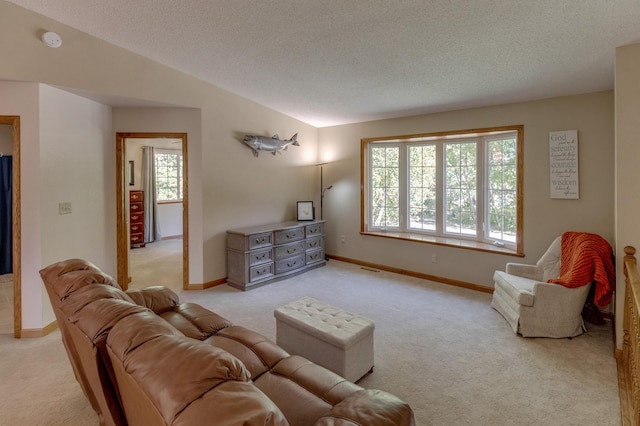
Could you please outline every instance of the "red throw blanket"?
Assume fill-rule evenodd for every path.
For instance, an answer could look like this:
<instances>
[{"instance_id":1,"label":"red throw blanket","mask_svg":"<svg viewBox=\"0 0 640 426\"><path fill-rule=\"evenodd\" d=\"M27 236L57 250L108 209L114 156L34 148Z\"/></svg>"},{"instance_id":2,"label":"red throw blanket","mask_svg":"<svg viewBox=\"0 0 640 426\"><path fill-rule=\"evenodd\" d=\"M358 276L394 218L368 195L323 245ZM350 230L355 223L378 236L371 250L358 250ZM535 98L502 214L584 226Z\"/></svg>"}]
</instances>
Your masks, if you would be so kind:
<instances>
[{"instance_id":1,"label":"red throw blanket","mask_svg":"<svg viewBox=\"0 0 640 426\"><path fill-rule=\"evenodd\" d=\"M615 286L615 269L613 261L613 251L608 242L598 235L594 234L577 232L565 232L562 236L560 278L547 280L551 283L556 283L571 288L581 287L595 281L595 292L594 303L599 307L604 307L610 303Z\"/></svg>"}]
</instances>

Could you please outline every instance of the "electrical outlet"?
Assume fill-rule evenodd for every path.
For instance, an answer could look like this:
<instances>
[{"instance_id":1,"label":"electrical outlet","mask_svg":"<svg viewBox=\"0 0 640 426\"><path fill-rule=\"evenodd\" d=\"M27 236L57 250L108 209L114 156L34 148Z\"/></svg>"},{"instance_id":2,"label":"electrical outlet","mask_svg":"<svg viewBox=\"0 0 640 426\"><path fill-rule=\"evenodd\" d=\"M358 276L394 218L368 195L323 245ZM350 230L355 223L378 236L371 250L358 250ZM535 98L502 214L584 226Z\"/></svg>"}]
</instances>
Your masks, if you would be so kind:
<instances>
[{"instance_id":1,"label":"electrical outlet","mask_svg":"<svg viewBox=\"0 0 640 426\"><path fill-rule=\"evenodd\" d=\"M341 235L340 237L340 241L342 244L346 244L344 243L346 242L345 235Z\"/></svg>"},{"instance_id":2,"label":"electrical outlet","mask_svg":"<svg viewBox=\"0 0 640 426\"><path fill-rule=\"evenodd\" d=\"M432 255L431 259L432 263L437 263L437 256L436 254L432 254Z\"/></svg>"},{"instance_id":3,"label":"electrical outlet","mask_svg":"<svg viewBox=\"0 0 640 426\"><path fill-rule=\"evenodd\" d=\"M72 211L71 206L71 202L62 202L60 203L59 204L59 215L71 214Z\"/></svg>"}]
</instances>

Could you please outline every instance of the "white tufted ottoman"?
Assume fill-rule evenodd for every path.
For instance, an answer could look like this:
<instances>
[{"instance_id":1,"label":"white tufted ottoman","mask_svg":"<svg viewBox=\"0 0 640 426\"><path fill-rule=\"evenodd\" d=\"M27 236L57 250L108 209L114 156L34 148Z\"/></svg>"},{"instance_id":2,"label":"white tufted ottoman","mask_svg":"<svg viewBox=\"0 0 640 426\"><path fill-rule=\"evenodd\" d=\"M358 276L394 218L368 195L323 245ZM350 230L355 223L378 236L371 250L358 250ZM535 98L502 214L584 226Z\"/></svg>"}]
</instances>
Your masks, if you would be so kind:
<instances>
[{"instance_id":1,"label":"white tufted ottoman","mask_svg":"<svg viewBox=\"0 0 640 426\"><path fill-rule=\"evenodd\" d=\"M331 306L309 297L305 297L299 300L278 308L273 312L276 319L277 334L276 338L277 344L290 353L299 355L325 367L350 381L355 382L373 369L374 361L373 340L374 322L368 319L350 312Z\"/></svg>"}]
</instances>

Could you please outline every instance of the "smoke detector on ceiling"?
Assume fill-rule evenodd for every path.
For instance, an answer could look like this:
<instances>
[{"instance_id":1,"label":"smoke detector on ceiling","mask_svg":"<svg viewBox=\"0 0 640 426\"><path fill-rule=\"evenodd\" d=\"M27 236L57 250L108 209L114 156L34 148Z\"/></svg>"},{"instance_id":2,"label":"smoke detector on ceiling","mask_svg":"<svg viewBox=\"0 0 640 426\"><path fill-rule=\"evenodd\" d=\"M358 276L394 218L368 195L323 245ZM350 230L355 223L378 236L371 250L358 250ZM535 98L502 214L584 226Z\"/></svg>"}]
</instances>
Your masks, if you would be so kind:
<instances>
[{"instance_id":1,"label":"smoke detector on ceiling","mask_svg":"<svg viewBox=\"0 0 640 426\"><path fill-rule=\"evenodd\" d=\"M42 36L42 41L48 46L52 48L59 48L62 44L62 39L57 33L48 31L50 32L45 32Z\"/></svg>"}]
</instances>

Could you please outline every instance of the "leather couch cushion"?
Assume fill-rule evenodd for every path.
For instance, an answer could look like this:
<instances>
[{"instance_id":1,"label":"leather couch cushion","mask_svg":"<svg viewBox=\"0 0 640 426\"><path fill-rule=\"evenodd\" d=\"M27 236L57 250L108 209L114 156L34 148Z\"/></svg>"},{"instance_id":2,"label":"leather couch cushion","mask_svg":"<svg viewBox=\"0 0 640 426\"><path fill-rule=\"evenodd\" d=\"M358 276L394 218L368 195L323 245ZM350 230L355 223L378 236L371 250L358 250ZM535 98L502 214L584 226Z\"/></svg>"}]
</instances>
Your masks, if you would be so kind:
<instances>
[{"instance_id":1,"label":"leather couch cushion","mask_svg":"<svg viewBox=\"0 0 640 426\"><path fill-rule=\"evenodd\" d=\"M358 391L348 398L333 407L330 412L315 423L315 426L364 425L371 426L397 424L412 424L414 420L412 411L408 405L393 395L383 391L370 389Z\"/></svg>"},{"instance_id":2,"label":"leather couch cushion","mask_svg":"<svg viewBox=\"0 0 640 426\"><path fill-rule=\"evenodd\" d=\"M286 426L290 424L276 405L251 383L232 381L227 381L194 401L176 417L173 426L211 425L222 426L234 426L238 425L255 426Z\"/></svg>"},{"instance_id":3,"label":"leather couch cushion","mask_svg":"<svg viewBox=\"0 0 640 426\"><path fill-rule=\"evenodd\" d=\"M149 308L157 314L159 314L172 309L179 304L179 298L177 294L167 287L161 286L153 286L142 289L131 289L126 291L126 294L137 304Z\"/></svg>"},{"instance_id":4,"label":"leather couch cushion","mask_svg":"<svg viewBox=\"0 0 640 426\"><path fill-rule=\"evenodd\" d=\"M261 334L240 326L232 326L226 328L206 339L205 342L211 345L225 350L237 357L243 362L250 372L253 380L255 380L283 359L289 356L287 352Z\"/></svg>"},{"instance_id":5,"label":"leather couch cushion","mask_svg":"<svg viewBox=\"0 0 640 426\"><path fill-rule=\"evenodd\" d=\"M183 303L178 305L170 311L163 312L160 316L166 321L170 323L185 335L194 339L203 340L212 335L217 333L221 330L232 325L228 320L206 309L199 305L191 303Z\"/></svg>"},{"instance_id":6,"label":"leather couch cushion","mask_svg":"<svg viewBox=\"0 0 640 426\"><path fill-rule=\"evenodd\" d=\"M146 394L168 424L172 423L176 415L182 411L193 401L228 381L250 382L250 375L240 360L223 350L197 340L184 336L155 314L148 311L131 315L121 319L112 329L107 339L107 344L113 354L125 368L126 371Z\"/></svg>"},{"instance_id":7,"label":"leather couch cushion","mask_svg":"<svg viewBox=\"0 0 640 426\"><path fill-rule=\"evenodd\" d=\"M70 259L65 261L59 262L41 270L40 273L45 282L49 282L53 290L61 300L65 298L71 293L87 285L96 283L101 284L105 284L116 288L121 289L117 282L90 262L80 259ZM64 279L57 279L63 276L64 274Z\"/></svg>"},{"instance_id":8,"label":"leather couch cushion","mask_svg":"<svg viewBox=\"0 0 640 426\"><path fill-rule=\"evenodd\" d=\"M103 285L87 285L75 291L60 302L59 307L66 317L69 317L83 310L83 308L97 300L104 299L108 299L121 300L133 304L132 300L121 290L117 288Z\"/></svg>"}]
</instances>

